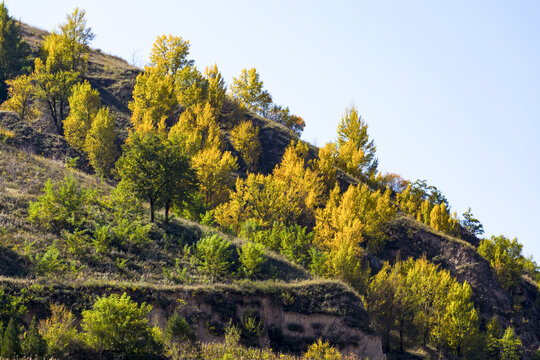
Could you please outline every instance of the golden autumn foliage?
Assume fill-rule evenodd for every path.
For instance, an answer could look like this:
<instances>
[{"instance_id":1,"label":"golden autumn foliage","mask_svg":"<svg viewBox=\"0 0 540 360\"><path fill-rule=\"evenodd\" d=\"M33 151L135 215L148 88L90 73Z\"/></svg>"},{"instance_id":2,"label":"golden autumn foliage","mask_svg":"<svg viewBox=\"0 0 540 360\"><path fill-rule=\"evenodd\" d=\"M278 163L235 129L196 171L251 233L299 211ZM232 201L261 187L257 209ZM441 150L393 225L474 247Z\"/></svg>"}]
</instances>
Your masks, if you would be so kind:
<instances>
[{"instance_id":1,"label":"golden autumn foliage","mask_svg":"<svg viewBox=\"0 0 540 360\"><path fill-rule=\"evenodd\" d=\"M91 88L89 81L85 81L74 86L70 98L69 96L70 114L64 121L64 136L70 145L79 150L83 150L87 134L100 107L100 99L98 91Z\"/></svg>"},{"instance_id":2,"label":"golden autumn foliage","mask_svg":"<svg viewBox=\"0 0 540 360\"><path fill-rule=\"evenodd\" d=\"M166 121L172 114L177 105L177 101L173 91L173 79L169 76L164 76L158 67L146 67L145 72L138 75L133 92L133 101L129 103L129 107L132 112L131 121L135 131L143 133L153 130L157 130L163 133L166 128Z\"/></svg>"},{"instance_id":3,"label":"golden autumn foliage","mask_svg":"<svg viewBox=\"0 0 540 360\"><path fill-rule=\"evenodd\" d=\"M256 167L261 150L261 145L258 137L259 131L258 127L253 126L251 122L245 121L233 128L230 133L230 141L234 148L241 156L248 168L252 170Z\"/></svg>"},{"instance_id":4,"label":"golden autumn foliage","mask_svg":"<svg viewBox=\"0 0 540 360\"><path fill-rule=\"evenodd\" d=\"M217 64L210 67L206 67L204 74L208 84L207 89L207 99L210 105L214 110L214 115L218 116L220 112L224 102L226 95L226 87L225 82L221 74L218 69Z\"/></svg>"},{"instance_id":5,"label":"golden autumn foliage","mask_svg":"<svg viewBox=\"0 0 540 360\"><path fill-rule=\"evenodd\" d=\"M188 60L189 50L190 44L188 40L184 40L180 37L171 35L162 35L157 37L157 38L153 45L152 51L150 56L151 66L157 68L160 73L164 76L170 76L174 78L179 71L186 66L189 66L193 64L193 60Z\"/></svg>"},{"instance_id":6,"label":"golden autumn foliage","mask_svg":"<svg viewBox=\"0 0 540 360\"><path fill-rule=\"evenodd\" d=\"M383 231L383 226L392 218L396 211L395 207L391 202L389 189L383 193L379 191L373 193L366 184L357 186L351 185L341 197L337 185L331 193L329 201L324 208L317 211L317 222L315 227L316 241L323 249L338 249L344 241L353 240L357 246L368 240L370 249L377 251L379 245L386 237Z\"/></svg>"},{"instance_id":7,"label":"golden autumn foliage","mask_svg":"<svg viewBox=\"0 0 540 360\"><path fill-rule=\"evenodd\" d=\"M336 180L337 152L337 147L335 143L330 142L325 144L325 146L319 149L318 158L315 162L315 168L322 178L326 188L327 193L336 186Z\"/></svg>"},{"instance_id":8,"label":"golden autumn foliage","mask_svg":"<svg viewBox=\"0 0 540 360\"><path fill-rule=\"evenodd\" d=\"M32 103L32 98L35 94L35 92L32 75L21 75L13 79L6 80L6 84L8 87L8 99L1 106L2 109L16 112L22 120L30 120L34 119L39 115L39 111Z\"/></svg>"},{"instance_id":9,"label":"golden autumn foliage","mask_svg":"<svg viewBox=\"0 0 540 360\"><path fill-rule=\"evenodd\" d=\"M231 195L231 200L217 208L215 214L216 220L221 226L231 228L238 232L240 224L249 219L258 219L264 228L270 226L275 222L289 226L297 223L301 225L313 225L315 208L322 204L323 186L321 179L316 172L306 167L305 156L308 150L300 143L296 144L292 143L287 149L280 164L276 167L272 175L249 174L245 180L239 178L236 183L236 190Z\"/></svg>"},{"instance_id":10,"label":"golden autumn foliage","mask_svg":"<svg viewBox=\"0 0 540 360\"><path fill-rule=\"evenodd\" d=\"M369 139L367 123L362 118L359 114L355 106L347 109L338 126L338 140L337 144L338 148L338 158L339 166L351 174L355 176L365 175L370 176L375 175L379 161L375 158L376 147L373 141Z\"/></svg>"},{"instance_id":11,"label":"golden autumn foliage","mask_svg":"<svg viewBox=\"0 0 540 360\"><path fill-rule=\"evenodd\" d=\"M116 158L117 152L115 141L116 139L115 125L114 120L110 114L108 108L101 108L97 113L86 136L84 147L84 151L87 153L90 163L97 173L104 176L108 176Z\"/></svg>"},{"instance_id":12,"label":"golden autumn foliage","mask_svg":"<svg viewBox=\"0 0 540 360\"><path fill-rule=\"evenodd\" d=\"M217 147L213 146L199 151L192 159L192 165L196 172L199 183L199 187L200 191L203 196L206 206L210 207L214 207L228 200L230 190L234 184L234 174L237 170L237 163L235 158L229 151L223 152Z\"/></svg>"},{"instance_id":13,"label":"golden autumn foliage","mask_svg":"<svg viewBox=\"0 0 540 360\"><path fill-rule=\"evenodd\" d=\"M250 69L243 69L239 77L237 78L233 78L233 82L230 87L233 98L250 110L259 113L264 116L265 116L272 102L272 98L267 90L263 90L263 83L255 67Z\"/></svg>"},{"instance_id":14,"label":"golden autumn foliage","mask_svg":"<svg viewBox=\"0 0 540 360\"><path fill-rule=\"evenodd\" d=\"M188 155L193 156L203 149L215 147L222 149L223 145L223 141L221 132L215 118L213 109L209 103L204 104L206 105L199 104L195 106L188 108L181 114L177 123L171 127L169 134L169 139L179 146L184 153Z\"/></svg>"},{"instance_id":15,"label":"golden autumn foliage","mask_svg":"<svg viewBox=\"0 0 540 360\"><path fill-rule=\"evenodd\" d=\"M414 193L411 185L409 184L401 193L397 193L396 198L396 202L401 209L408 214L414 217L419 221L429 226L438 231L441 231L453 236L459 234L459 220L457 217L456 213L451 214L445 202L441 202L440 204L434 204L428 199L424 200Z\"/></svg>"}]
</instances>

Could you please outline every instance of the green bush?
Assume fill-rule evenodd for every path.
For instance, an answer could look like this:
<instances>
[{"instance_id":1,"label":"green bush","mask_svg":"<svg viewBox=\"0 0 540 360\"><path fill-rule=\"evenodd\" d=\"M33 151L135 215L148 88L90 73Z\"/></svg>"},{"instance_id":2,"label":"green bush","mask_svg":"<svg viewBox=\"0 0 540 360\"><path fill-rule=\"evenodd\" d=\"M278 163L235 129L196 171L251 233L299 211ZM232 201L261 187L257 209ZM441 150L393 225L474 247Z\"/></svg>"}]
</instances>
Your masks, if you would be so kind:
<instances>
[{"instance_id":1,"label":"green bush","mask_svg":"<svg viewBox=\"0 0 540 360\"><path fill-rule=\"evenodd\" d=\"M62 230L74 231L82 228L89 222L93 200L95 196L94 192L90 189L86 189L78 185L72 176L66 176L61 182L53 184L49 179L44 186L45 193L34 202L30 202L29 211L29 216L30 220L51 231L58 232Z\"/></svg>"},{"instance_id":2,"label":"green bush","mask_svg":"<svg viewBox=\"0 0 540 360\"><path fill-rule=\"evenodd\" d=\"M231 261L230 260L232 255L231 242L218 235L213 235L202 238L196 243L195 255L198 262L198 266L204 271L211 275L216 276L225 275L231 265Z\"/></svg>"},{"instance_id":3,"label":"green bush","mask_svg":"<svg viewBox=\"0 0 540 360\"><path fill-rule=\"evenodd\" d=\"M158 354L162 352L162 345L155 335L153 329L149 326L146 318L152 308L150 305L142 304L140 306L124 293L121 297L115 294L98 298L91 309L82 312L82 327L85 332L85 342L92 348L100 352L105 351L111 351L126 356L137 356L147 354Z\"/></svg>"},{"instance_id":4,"label":"green bush","mask_svg":"<svg viewBox=\"0 0 540 360\"><path fill-rule=\"evenodd\" d=\"M22 343L22 348L24 355L33 359L42 359L46 355L47 351L47 344L46 342L39 332L37 323L35 317L33 317L30 325L28 330Z\"/></svg>"},{"instance_id":5,"label":"green bush","mask_svg":"<svg viewBox=\"0 0 540 360\"><path fill-rule=\"evenodd\" d=\"M64 268L64 260L60 258L60 253L56 246L56 243L53 243L53 245L49 246L46 252L42 255L36 255L33 260L34 266L34 270L36 274L41 276L54 273L60 271Z\"/></svg>"},{"instance_id":6,"label":"green bush","mask_svg":"<svg viewBox=\"0 0 540 360\"><path fill-rule=\"evenodd\" d=\"M167 326L165 333L166 339L170 342L179 342L177 343L194 342L196 339L196 334L187 321L184 316L176 312L168 319Z\"/></svg>"},{"instance_id":7,"label":"green bush","mask_svg":"<svg viewBox=\"0 0 540 360\"><path fill-rule=\"evenodd\" d=\"M9 359L18 357L22 353L20 341L19 337L20 335L18 326L17 326L15 318L12 317L9 322L5 330L2 338L2 342L0 348L0 357Z\"/></svg>"},{"instance_id":8,"label":"green bush","mask_svg":"<svg viewBox=\"0 0 540 360\"><path fill-rule=\"evenodd\" d=\"M250 242L246 242L240 249L238 249L239 260L241 264L241 270L246 276L251 277L259 272L261 267L265 263L266 259L264 252L264 246L260 244Z\"/></svg>"}]
</instances>

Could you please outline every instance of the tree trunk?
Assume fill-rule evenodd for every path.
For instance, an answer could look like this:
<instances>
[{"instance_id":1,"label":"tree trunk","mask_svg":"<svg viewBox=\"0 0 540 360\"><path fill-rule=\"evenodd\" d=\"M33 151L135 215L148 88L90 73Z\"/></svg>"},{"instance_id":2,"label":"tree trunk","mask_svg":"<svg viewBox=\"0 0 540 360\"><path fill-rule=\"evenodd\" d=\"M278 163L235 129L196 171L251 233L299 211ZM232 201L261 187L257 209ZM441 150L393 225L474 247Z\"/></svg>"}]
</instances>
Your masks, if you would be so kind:
<instances>
[{"instance_id":1,"label":"tree trunk","mask_svg":"<svg viewBox=\"0 0 540 360\"><path fill-rule=\"evenodd\" d=\"M400 352L403 352L403 319L400 319L399 331L400 343Z\"/></svg>"},{"instance_id":2,"label":"tree trunk","mask_svg":"<svg viewBox=\"0 0 540 360\"><path fill-rule=\"evenodd\" d=\"M154 202L153 198L151 198L149 199L150 207L151 223L153 223L155 222L154 209Z\"/></svg>"},{"instance_id":3,"label":"tree trunk","mask_svg":"<svg viewBox=\"0 0 540 360\"><path fill-rule=\"evenodd\" d=\"M165 224L168 224L169 220L169 214L170 204L167 200L165 203Z\"/></svg>"}]
</instances>

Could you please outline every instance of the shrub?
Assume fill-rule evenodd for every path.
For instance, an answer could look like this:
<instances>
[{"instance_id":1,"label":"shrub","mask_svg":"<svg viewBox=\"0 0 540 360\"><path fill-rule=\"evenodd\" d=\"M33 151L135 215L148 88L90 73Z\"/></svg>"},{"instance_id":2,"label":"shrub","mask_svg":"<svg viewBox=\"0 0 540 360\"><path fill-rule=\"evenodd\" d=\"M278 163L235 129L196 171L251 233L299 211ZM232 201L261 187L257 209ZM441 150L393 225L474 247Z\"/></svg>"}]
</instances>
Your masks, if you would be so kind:
<instances>
[{"instance_id":1,"label":"shrub","mask_svg":"<svg viewBox=\"0 0 540 360\"><path fill-rule=\"evenodd\" d=\"M184 316L176 312L168 319L167 326L165 333L166 339L170 342L177 342L181 343L190 342L194 342L196 339L196 335Z\"/></svg>"},{"instance_id":2,"label":"shrub","mask_svg":"<svg viewBox=\"0 0 540 360\"><path fill-rule=\"evenodd\" d=\"M85 338L86 343L97 351L113 351L123 355L135 356L145 354L156 354L162 351L159 341L156 337L146 318L152 307L143 303L140 306L124 293L121 297L115 294L105 297L99 297L90 310L83 311L82 327L86 333Z\"/></svg>"},{"instance_id":3,"label":"shrub","mask_svg":"<svg viewBox=\"0 0 540 360\"><path fill-rule=\"evenodd\" d=\"M52 231L59 232L64 229L71 231L82 228L88 222L91 211L91 204L94 194L90 189L86 189L78 185L73 176L67 175L61 182L53 184L49 178L45 185L45 194L39 197L37 201L30 202L29 211L30 220L35 222L46 229Z\"/></svg>"},{"instance_id":4,"label":"shrub","mask_svg":"<svg viewBox=\"0 0 540 360\"><path fill-rule=\"evenodd\" d=\"M224 275L231 265L230 259L232 255L231 247L231 242L218 235L212 235L201 239L197 242L196 247L195 255L198 261L200 268L211 275L215 276Z\"/></svg>"},{"instance_id":5,"label":"shrub","mask_svg":"<svg viewBox=\"0 0 540 360\"><path fill-rule=\"evenodd\" d=\"M512 327L508 327L505 331L504 335L500 341L500 360L519 360L521 356L522 352L522 344L520 339L516 335Z\"/></svg>"},{"instance_id":6,"label":"shrub","mask_svg":"<svg viewBox=\"0 0 540 360\"><path fill-rule=\"evenodd\" d=\"M0 350L0 356L8 359L15 358L21 355L21 346L19 336L19 329L17 326L16 321L14 317L12 317L9 322L6 328L3 336L1 345Z\"/></svg>"},{"instance_id":7,"label":"shrub","mask_svg":"<svg viewBox=\"0 0 540 360\"><path fill-rule=\"evenodd\" d=\"M241 264L241 269L247 277L251 277L259 272L261 267L265 263L266 259L264 252L264 247L260 244L250 242L246 242L238 251L239 256L239 260Z\"/></svg>"},{"instance_id":8,"label":"shrub","mask_svg":"<svg viewBox=\"0 0 540 360\"><path fill-rule=\"evenodd\" d=\"M62 305L56 304L51 304L51 316L45 320L42 320L39 325L39 331L46 342L48 350L48 355L55 358L65 358L80 346L79 334L75 327L76 320L73 314Z\"/></svg>"},{"instance_id":9,"label":"shrub","mask_svg":"<svg viewBox=\"0 0 540 360\"><path fill-rule=\"evenodd\" d=\"M322 339L318 339L316 343L311 344L304 356L306 360L340 360L341 356L340 352L335 348L327 341L323 342Z\"/></svg>"},{"instance_id":10,"label":"shrub","mask_svg":"<svg viewBox=\"0 0 540 360\"><path fill-rule=\"evenodd\" d=\"M492 236L491 239L482 240L478 248L478 253L488 260L498 279L505 289L509 289L516 285L520 278L524 270L525 259L522 253L522 249L523 245L518 242L517 239L510 240L503 236Z\"/></svg>"},{"instance_id":11,"label":"shrub","mask_svg":"<svg viewBox=\"0 0 540 360\"><path fill-rule=\"evenodd\" d=\"M34 270L37 275L45 275L50 274L63 269L64 267L64 260L59 258L60 254L59 250L56 247L56 243L53 243L53 245L49 246L46 252L42 255L36 255L34 258Z\"/></svg>"},{"instance_id":12,"label":"shrub","mask_svg":"<svg viewBox=\"0 0 540 360\"><path fill-rule=\"evenodd\" d=\"M25 355L30 357L33 359L42 359L46 355L47 351L47 344L43 337L40 335L35 317L33 317L29 328L22 343L22 349Z\"/></svg>"}]
</instances>

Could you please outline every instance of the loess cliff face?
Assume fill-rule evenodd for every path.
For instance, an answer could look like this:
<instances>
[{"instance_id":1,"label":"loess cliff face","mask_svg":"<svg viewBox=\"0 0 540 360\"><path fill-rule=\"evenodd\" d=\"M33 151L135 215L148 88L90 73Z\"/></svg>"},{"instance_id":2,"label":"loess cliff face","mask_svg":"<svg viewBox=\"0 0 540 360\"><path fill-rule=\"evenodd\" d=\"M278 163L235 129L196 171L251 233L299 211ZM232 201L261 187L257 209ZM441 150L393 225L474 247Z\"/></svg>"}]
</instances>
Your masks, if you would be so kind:
<instances>
[{"instance_id":1,"label":"loess cliff face","mask_svg":"<svg viewBox=\"0 0 540 360\"><path fill-rule=\"evenodd\" d=\"M73 310L76 316L80 318L81 311L90 307L97 297L114 293L126 293L139 303L144 302L151 305L150 322L164 329L170 316L176 311L185 316L194 326L198 338L204 342L224 341L224 331L230 320L241 325L246 317L253 317L260 326L260 334L245 335L242 340L246 345L271 347L276 351L300 354L311 344L321 337L328 339L340 347L343 352L375 360L384 360L380 337L371 330L368 316L358 295L342 284L330 281L308 281L291 284L267 283L203 286L155 286L114 283L79 284L75 283L40 285L29 281L0 278L0 284L4 289L6 295L19 294L23 288L31 289L27 304L28 312L24 318L28 324L34 316L41 318L49 316L49 303L62 304Z\"/></svg>"}]
</instances>

